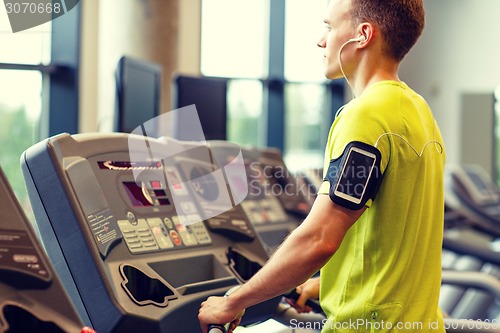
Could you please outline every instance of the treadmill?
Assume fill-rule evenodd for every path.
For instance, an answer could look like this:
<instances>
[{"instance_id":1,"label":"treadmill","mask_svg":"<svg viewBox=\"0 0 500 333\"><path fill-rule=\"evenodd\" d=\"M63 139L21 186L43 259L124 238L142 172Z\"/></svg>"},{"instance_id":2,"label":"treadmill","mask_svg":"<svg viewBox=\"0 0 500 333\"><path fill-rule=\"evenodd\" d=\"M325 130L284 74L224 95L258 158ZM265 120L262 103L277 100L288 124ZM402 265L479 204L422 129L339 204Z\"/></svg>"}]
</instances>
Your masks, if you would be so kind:
<instances>
[{"instance_id":1,"label":"treadmill","mask_svg":"<svg viewBox=\"0 0 500 333\"><path fill-rule=\"evenodd\" d=\"M117 332L142 332L183 333L200 331L197 316L200 303L210 296L219 295L247 280L268 260L269 256L242 208L237 203L240 198L226 181L226 171L214 163L210 150L206 146L169 139L157 139L134 134L112 133L108 134L61 134L47 139L28 149L22 156L22 168L41 237L61 279L85 324L93 326L98 333ZM270 318L275 312L281 297L277 297L248 309L242 324L259 322Z\"/></svg>"},{"instance_id":2,"label":"treadmill","mask_svg":"<svg viewBox=\"0 0 500 333\"><path fill-rule=\"evenodd\" d=\"M242 160L246 173L233 172L229 174L234 180L234 184L247 184L247 195L240 205L255 229L257 235L262 241L269 255L275 252L278 247L293 230L299 225L309 212L311 205L299 190L299 185L293 176L286 167L279 152L274 149L240 148L229 142L213 140L208 142L209 147L219 165L227 165L240 150L241 152Z\"/></svg>"},{"instance_id":3,"label":"treadmill","mask_svg":"<svg viewBox=\"0 0 500 333\"><path fill-rule=\"evenodd\" d=\"M31 225L20 206L2 170L0 169L0 308L0 333L24 333L28 332L47 333L66 333L79 332L83 328L83 323L66 292L55 270L45 253Z\"/></svg>"},{"instance_id":4,"label":"treadmill","mask_svg":"<svg viewBox=\"0 0 500 333\"><path fill-rule=\"evenodd\" d=\"M444 274L459 272L466 274L473 273L481 273L496 280L500 279L500 256L497 238L500 231L500 193L494 183L485 171L479 165L448 165L445 174L445 229L443 243L443 264ZM443 284L441 292L440 305L443 310L455 318L467 318L488 321L500 319L500 311L499 300L495 292L483 288L479 288L473 284L452 285Z\"/></svg>"},{"instance_id":5,"label":"treadmill","mask_svg":"<svg viewBox=\"0 0 500 333\"><path fill-rule=\"evenodd\" d=\"M485 232L496 236L500 235L500 191L494 182L484 169L478 165L448 165L445 174L445 203L447 210L464 217L472 224L474 228L479 229Z\"/></svg>"}]
</instances>

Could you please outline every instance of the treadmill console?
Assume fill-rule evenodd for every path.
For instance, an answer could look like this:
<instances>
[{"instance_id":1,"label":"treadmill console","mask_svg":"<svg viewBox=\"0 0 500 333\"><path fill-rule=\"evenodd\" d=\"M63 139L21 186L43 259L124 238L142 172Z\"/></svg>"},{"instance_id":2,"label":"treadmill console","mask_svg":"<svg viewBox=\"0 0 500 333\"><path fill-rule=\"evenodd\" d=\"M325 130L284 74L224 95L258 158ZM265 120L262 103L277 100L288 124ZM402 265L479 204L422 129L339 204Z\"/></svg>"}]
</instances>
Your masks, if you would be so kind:
<instances>
[{"instance_id":1,"label":"treadmill console","mask_svg":"<svg viewBox=\"0 0 500 333\"><path fill-rule=\"evenodd\" d=\"M475 227L494 234L500 234L500 193L496 185L483 168L477 165L466 165L462 166L454 165L447 165L445 172L445 203L447 210L448 219L452 218L459 221L459 218L465 218L468 224L472 224ZM457 224L452 222L451 224Z\"/></svg>"},{"instance_id":2,"label":"treadmill console","mask_svg":"<svg viewBox=\"0 0 500 333\"><path fill-rule=\"evenodd\" d=\"M170 333L199 331L197 315L200 302L212 295L222 295L230 288L251 277L270 258L257 233L239 204L243 198L227 180L229 169L216 164L208 146L169 139L155 139L132 134L101 134L59 135L41 142L26 151L22 158L23 171L41 235L50 257L59 271L72 299L82 304L80 312L98 332L134 332L141 331ZM275 298L263 304L249 309L243 320L253 322L270 318L281 298Z\"/></svg>"},{"instance_id":3,"label":"treadmill console","mask_svg":"<svg viewBox=\"0 0 500 333\"><path fill-rule=\"evenodd\" d=\"M289 214L293 214L300 218L304 218L309 212L311 208L311 201L306 198L306 193L310 192L301 189L301 186L305 186L289 171L284 162L281 153L278 149L272 148L254 149L257 156L257 160L265 171L264 175L269 179L270 186L273 190L270 192L277 196L284 208Z\"/></svg>"},{"instance_id":4,"label":"treadmill console","mask_svg":"<svg viewBox=\"0 0 500 333\"><path fill-rule=\"evenodd\" d=\"M284 240L288 234L298 226L309 210L310 206L298 190L297 184L283 162L279 153L271 149L241 149L244 164L246 173L228 172L228 176L232 178L232 184L246 184L248 188L248 194L240 204L259 237L265 245L268 253L272 254ZM224 141L210 141L209 146L218 164L223 166L233 159L237 152L231 143Z\"/></svg>"},{"instance_id":5,"label":"treadmill console","mask_svg":"<svg viewBox=\"0 0 500 333\"><path fill-rule=\"evenodd\" d=\"M489 176L484 169L477 165L465 165L465 166L453 168L453 175L464 189L466 194L478 205L485 205L495 203L497 203L500 198L500 194L493 181Z\"/></svg>"},{"instance_id":6,"label":"treadmill console","mask_svg":"<svg viewBox=\"0 0 500 333\"><path fill-rule=\"evenodd\" d=\"M0 214L0 332L20 333L27 332L45 332L49 333L79 332L83 325L75 309L45 253L6 179L0 168L0 201L1 205Z\"/></svg>"}]
</instances>

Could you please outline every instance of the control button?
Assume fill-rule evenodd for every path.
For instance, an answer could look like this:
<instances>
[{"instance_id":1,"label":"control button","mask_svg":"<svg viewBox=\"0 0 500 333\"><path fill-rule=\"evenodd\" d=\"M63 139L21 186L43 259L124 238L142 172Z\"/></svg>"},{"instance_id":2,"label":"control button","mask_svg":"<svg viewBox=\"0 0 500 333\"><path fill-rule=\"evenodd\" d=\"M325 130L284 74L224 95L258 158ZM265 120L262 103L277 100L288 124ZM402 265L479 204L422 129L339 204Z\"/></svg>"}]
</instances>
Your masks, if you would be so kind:
<instances>
[{"instance_id":1,"label":"control button","mask_svg":"<svg viewBox=\"0 0 500 333\"><path fill-rule=\"evenodd\" d=\"M166 168L166 173L168 181L170 185L170 189L177 195L183 196L188 194L187 190L181 182L181 178L178 173L176 169L169 167Z\"/></svg>"},{"instance_id":2,"label":"control button","mask_svg":"<svg viewBox=\"0 0 500 333\"><path fill-rule=\"evenodd\" d=\"M181 224L180 223L180 221L178 216L172 216L172 220L174 224L175 225Z\"/></svg>"},{"instance_id":3,"label":"control button","mask_svg":"<svg viewBox=\"0 0 500 333\"><path fill-rule=\"evenodd\" d=\"M199 243L202 244L210 244L212 243L211 239L208 235L205 237L197 237Z\"/></svg>"},{"instance_id":4,"label":"control button","mask_svg":"<svg viewBox=\"0 0 500 333\"><path fill-rule=\"evenodd\" d=\"M134 227L130 225L130 224L129 220L118 220L117 223L124 238L127 243L127 244L131 241L129 240L134 240L139 241L139 239L136 233L136 231Z\"/></svg>"},{"instance_id":5,"label":"control button","mask_svg":"<svg viewBox=\"0 0 500 333\"><path fill-rule=\"evenodd\" d=\"M174 219L174 224L178 227L180 225L185 226L189 226L187 225L194 223L189 220L188 216L184 215L178 215L177 219Z\"/></svg>"},{"instance_id":6,"label":"control button","mask_svg":"<svg viewBox=\"0 0 500 333\"><path fill-rule=\"evenodd\" d=\"M209 244L211 243L211 239L207 229L206 228L203 222L199 222L197 223L191 224L190 227L197 240L199 244Z\"/></svg>"},{"instance_id":7,"label":"control button","mask_svg":"<svg viewBox=\"0 0 500 333\"><path fill-rule=\"evenodd\" d=\"M160 218L152 218L147 220L148 223L151 229L152 234L157 242L160 249L167 249L175 247L168 235L168 231Z\"/></svg>"},{"instance_id":8,"label":"control button","mask_svg":"<svg viewBox=\"0 0 500 333\"><path fill-rule=\"evenodd\" d=\"M151 181L150 184L153 189L161 189L162 187L162 185L160 181Z\"/></svg>"},{"instance_id":9,"label":"control button","mask_svg":"<svg viewBox=\"0 0 500 333\"><path fill-rule=\"evenodd\" d=\"M30 263L34 264L38 262L38 257L34 255L15 254L14 256L13 254L13 261L19 263Z\"/></svg>"},{"instance_id":10,"label":"control button","mask_svg":"<svg viewBox=\"0 0 500 333\"><path fill-rule=\"evenodd\" d=\"M130 239L126 239L126 242L129 244L139 243L141 242L139 238L132 238Z\"/></svg>"},{"instance_id":11,"label":"control button","mask_svg":"<svg viewBox=\"0 0 500 333\"><path fill-rule=\"evenodd\" d=\"M166 217L165 219L164 217L164 222L168 229L173 229L174 227L172 220L170 218Z\"/></svg>"},{"instance_id":12,"label":"control button","mask_svg":"<svg viewBox=\"0 0 500 333\"><path fill-rule=\"evenodd\" d=\"M137 220L135 216L132 212L127 212L127 220L133 225L137 225Z\"/></svg>"},{"instance_id":13,"label":"control button","mask_svg":"<svg viewBox=\"0 0 500 333\"><path fill-rule=\"evenodd\" d=\"M162 222L160 218L149 218L148 220L147 218L148 225L151 227L158 226L162 224Z\"/></svg>"},{"instance_id":14,"label":"control button","mask_svg":"<svg viewBox=\"0 0 500 333\"><path fill-rule=\"evenodd\" d=\"M232 224L236 226L244 226L246 227L247 225L245 221L243 220L239 220L235 219L231 221Z\"/></svg>"},{"instance_id":15,"label":"control button","mask_svg":"<svg viewBox=\"0 0 500 333\"><path fill-rule=\"evenodd\" d=\"M209 219L208 221L210 226L213 227L217 227L222 225L223 223L224 222L218 219Z\"/></svg>"},{"instance_id":16,"label":"control button","mask_svg":"<svg viewBox=\"0 0 500 333\"><path fill-rule=\"evenodd\" d=\"M181 209L184 214L192 214L197 212L196 207L192 202L186 201L188 202L181 202L180 207L181 205Z\"/></svg>"},{"instance_id":17,"label":"control button","mask_svg":"<svg viewBox=\"0 0 500 333\"><path fill-rule=\"evenodd\" d=\"M152 227L152 231L155 238L158 244L161 249L166 249L174 247L174 245L168 235L166 228L162 225L158 226Z\"/></svg>"},{"instance_id":18,"label":"control button","mask_svg":"<svg viewBox=\"0 0 500 333\"><path fill-rule=\"evenodd\" d=\"M198 243L195 236L191 233L191 231L187 225L187 227L183 225L177 225L177 228L181 238L184 243L184 245L189 246L193 246L198 244Z\"/></svg>"},{"instance_id":19,"label":"control button","mask_svg":"<svg viewBox=\"0 0 500 333\"><path fill-rule=\"evenodd\" d=\"M190 225L200 223L202 223L202 218L197 214L191 214L186 216L187 220Z\"/></svg>"},{"instance_id":20,"label":"control button","mask_svg":"<svg viewBox=\"0 0 500 333\"><path fill-rule=\"evenodd\" d=\"M170 234L170 237L175 245L177 246L181 246L182 244L182 240L179 235L175 230L171 230L169 234Z\"/></svg>"}]
</instances>

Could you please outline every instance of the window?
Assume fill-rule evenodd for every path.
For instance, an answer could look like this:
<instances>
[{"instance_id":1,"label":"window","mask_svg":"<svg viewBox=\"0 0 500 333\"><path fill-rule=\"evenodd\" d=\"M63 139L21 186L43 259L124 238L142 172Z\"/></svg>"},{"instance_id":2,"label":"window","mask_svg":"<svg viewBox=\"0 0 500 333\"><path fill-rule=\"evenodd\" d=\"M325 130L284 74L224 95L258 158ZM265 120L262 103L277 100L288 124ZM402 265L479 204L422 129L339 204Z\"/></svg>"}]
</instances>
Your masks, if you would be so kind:
<instances>
[{"instance_id":1,"label":"window","mask_svg":"<svg viewBox=\"0 0 500 333\"><path fill-rule=\"evenodd\" d=\"M20 157L23 151L35 143L39 141L39 125L41 110L41 97L42 75L36 71L28 71L0 70L0 117L2 125L0 128L0 156L1 166L22 205L27 208L28 201L20 166Z\"/></svg>"},{"instance_id":2,"label":"window","mask_svg":"<svg viewBox=\"0 0 500 333\"><path fill-rule=\"evenodd\" d=\"M268 0L202 0L201 49L201 72L206 76L237 78L228 82L227 103L227 126L228 140L240 144L257 146L262 144L262 124L263 86L260 79L267 76L267 55L269 10Z\"/></svg>"},{"instance_id":3,"label":"window","mask_svg":"<svg viewBox=\"0 0 500 333\"><path fill-rule=\"evenodd\" d=\"M243 145L259 145L258 139L262 130L259 120L262 118L263 92L263 87L261 82L256 80L230 80L228 88L228 106L227 111L229 120L227 126L229 141L236 142Z\"/></svg>"},{"instance_id":4,"label":"window","mask_svg":"<svg viewBox=\"0 0 500 333\"><path fill-rule=\"evenodd\" d=\"M321 168L330 124L337 109L343 102L343 83L326 81L324 77L323 52L316 44L324 31L324 14L329 0L312 1L294 0L202 0L201 73L206 76L219 76L230 78L228 93L228 140L244 145L269 146L281 149L286 163L294 172L303 168Z\"/></svg>"},{"instance_id":5,"label":"window","mask_svg":"<svg viewBox=\"0 0 500 333\"><path fill-rule=\"evenodd\" d=\"M0 128L0 164L23 208L28 211L29 203L20 166L20 157L23 151L40 140L40 121L42 109L42 88L43 76L41 72L35 69L35 65L46 64L50 61L50 46L51 26L50 22L23 32L13 34L5 11L0 11L0 61L3 65L0 69L0 117L2 126ZM9 64L14 68L19 65L27 65L25 70L5 69Z\"/></svg>"},{"instance_id":6,"label":"window","mask_svg":"<svg viewBox=\"0 0 500 333\"><path fill-rule=\"evenodd\" d=\"M324 0L309 2L298 0L286 0L284 76L288 82L285 86L285 136L284 159L290 169L319 168L323 166L324 149L331 120L331 109L328 103L328 90L325 81L323 63L323 50L316 45L324 31L324 16L328 1Z\"/></svg>"},{"instance_id":7,"label":"window","mask_svg":"<svg viewBox=\"0 0 500 333\"><path fill-rule=\"evenodd\" d=\"M328 2L327 0L312 1L294 0L286 0L285 40L285 69L284 73L285 77L288 81L312 81L321 82L325 81L323 63L323 50L316 45L324 31L325 27L323 21Z\"/></svg>"},{"instance_id":8,"label":"window","mask_svg":"<svg viewBox=\"0 0 500 333\"><path fill-rule=\"evenodd\" d=\"M0 130L1 145L0 150L0 164L23 207L28 208L29 204L20 165L20 154L30 146L47 137L64 132L76 133L78 125L78 84L81 4L75 4L62 15L53 21L13 34L6 11L0 10L0 68L0 117L3 125ZM32 218L30 209L24 209L28 216Z\"/></svg>"},{"instance_id":9,"label":"window","mask_svg":"<svg viewBox=\"0 0 500 333\"><path fill-rule=\"evenodd\" d=\"M328 107L326 101L327 90L325 85L312 83L290 83L285 86L285 154L284 158L288 168L294 171L307 168L318 168L323 166L324 150L330 123L328 113Z\"/></svg>"},{"instance_id":10,"label":"window","mask_svg":"<svg viewBox=\"0 0 500 333\"><path fill-rule=\"evenodd\" d=\"M268 0L202 0L201 45L201 72L207 76L257 78L265 77L267 63L266 56L269 14L268 7Z\"/></svg>"},{"instance_id":11,"label":"window","mask_svg":"<svg viewBox=\"0 0 500 333\"><path fill-rule=\"evenodd\" d=\"M32 64L30 65L47 64L50 60L50 41L52 24L49 22L22 32L12 33L8 17L5 11L0 10L0 45L3 45L0 49L0 63Z\"/></svg>"}]
</instances>

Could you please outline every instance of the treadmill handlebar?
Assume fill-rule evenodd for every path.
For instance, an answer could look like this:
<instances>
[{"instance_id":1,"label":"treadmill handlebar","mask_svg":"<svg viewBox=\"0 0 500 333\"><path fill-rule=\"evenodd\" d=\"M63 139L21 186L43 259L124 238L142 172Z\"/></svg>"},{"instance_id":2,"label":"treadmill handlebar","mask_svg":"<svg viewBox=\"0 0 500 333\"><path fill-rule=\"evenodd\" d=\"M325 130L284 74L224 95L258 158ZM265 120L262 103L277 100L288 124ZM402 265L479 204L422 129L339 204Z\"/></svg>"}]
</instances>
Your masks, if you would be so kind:
<instances>
[{"instance_id":1,"label":"treadmill handlebar","mask_svg":"<svg viewBox=\"0 0 500 333\"><path fill-rule=\"evenodd\" d=\"M208 333L226 333L226 329L224 325L214 324L212 324L208 326Z\"/></svg>"},{"instance_id":2,"label":"treadmill handlebar","mask_svg":"<svg viewBox=\"0 0 500 333\"><path fill-rule=\"evenodd\" d=\"M299 313L292 307L287 304L281 303L278 306L276 313L273 317L273 319L288 327L289 327L291 322L298 322L309 323L315 327L321 327L324 323L325 319L325 315L321 313L312 312L308 313Z\"/></svg>"},{"instance_id":3,"label":"treadmill handlebar","mask_svg":"<svg viewBox=\"0 0 500 333\"><path fill-rule=\"evenodd\" d=\"M492 276L485 273L477 272L470 272L458 271L444 270L442 273L442 283L467 287L472 287L484 290L489 292L498 300L500 300L500 281L496 278Z\"/></svg>"},{"instance_id":4,"label":"treadmill handlebar","mask_svg":"<svg viewBox=\"0 0 500 333\"><path fill-rule=\"evenodd\" d=\"M326 317L318 301L310 299L305 303L313 309L313 313L298 313L294 308L287 304L283 303L278 304L276 313L272 318L288 327L292 320L299 322L316 323L320 324L323 323ZM226 333L228 328L228 324L225 325L221 324L210 324L208 327L208 333ZM297 300L300 295L294 290L282 295L284 297ZM239 285L228 290L225 295L226 297L239 288Z\"/></svg>"},{"instance_id":5,"label":"treadmill handlebar","mask_svg":"<svg viewBox=\"0 0 500 333\"><path fill-rule=\"evenodd\" d=\"M310 299L306 300L306 305L310 307L314 312L325 315L318 300ZM295 300L296 302L300 296L299 292L298 294L295 288L289 292L285 294L282 295L283 297Z\"/></svg>"},{"instance_id":6,"label":"treadmill handlebar","mask_svg":"<svg viewBox=\"0 0 500 333\"><path fill-rule=\"evenodd\" d=\"M230 323L224 325L222 324L209 324L208 327L208 333L226 333ZM230 295L240 287L239 285L231 288L225 293L224 297L228 297Z\"/></svg>"}]
</instances>

